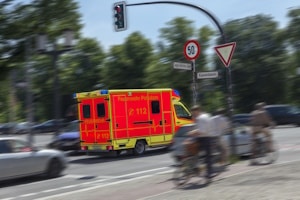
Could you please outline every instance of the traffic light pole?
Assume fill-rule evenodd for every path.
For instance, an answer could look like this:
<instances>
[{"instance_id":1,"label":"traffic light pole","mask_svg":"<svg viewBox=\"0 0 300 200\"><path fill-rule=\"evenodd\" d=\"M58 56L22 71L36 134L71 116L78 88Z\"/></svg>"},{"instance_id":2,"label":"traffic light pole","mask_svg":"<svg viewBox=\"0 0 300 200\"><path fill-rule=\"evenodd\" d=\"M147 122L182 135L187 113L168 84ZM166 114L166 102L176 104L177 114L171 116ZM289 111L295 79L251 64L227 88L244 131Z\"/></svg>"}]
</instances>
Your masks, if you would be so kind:
<instances>
[{"instance_id":1,"label":"traffic light pole","mask_svg":"<svg viewBox=\"0 0 300 200\"><path fill-rule=\"evenodd\" d=\"M180 5L190 7L199 10L204 13L214 22L218 29L220 33L222 41L225 45L226 41L226 40L224 32L220 24L216 18L208 11L204 9L199 6L187 3L182 2L168 1L156 1L154 2L147 2L130 4L126 4L126 6L137 6L142 5L161 4L169 4ZM233 103L232 86L231 67L227 67L227 86L228 92L227 101L229 118L230 118L232 122L233 108ZM232 154L235 155L236 155L236 151L235 140L232 133L231 141L232 145Z\"/></svg>"}]
</instances>

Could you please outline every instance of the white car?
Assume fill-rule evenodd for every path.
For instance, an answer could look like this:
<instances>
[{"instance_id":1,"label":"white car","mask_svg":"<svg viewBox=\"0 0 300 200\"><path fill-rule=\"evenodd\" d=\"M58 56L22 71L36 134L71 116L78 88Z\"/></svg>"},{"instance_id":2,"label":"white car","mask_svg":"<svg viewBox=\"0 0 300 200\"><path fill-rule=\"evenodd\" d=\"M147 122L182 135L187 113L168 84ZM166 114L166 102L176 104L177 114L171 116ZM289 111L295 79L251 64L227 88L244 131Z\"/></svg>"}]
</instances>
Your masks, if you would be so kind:
<instances>
[{"instance_id":1,"label":"white car","mask_svg":"<svg viewBox=\"0 0 300 200\"><path fill-rule=\"evenodd\" d=\"M0 138L0 181L11 179L43 174L50 178L58 177L61 173L67 166L67 161L65 155L60 151L47 149L39 150L35 147L31 147L27 142L21 139L14 137L6 137L4 138Z\"/></svg>"},{"instance_id":2,"label":"white car","mask_svg":"<svg viewBox=\"0 0 300 200\"><path fill-rule=\"evenodd\" d=\"M243 156L251 155L252 141L251 128L247 126L238 126L240 127L235 127L234 130L233 135L234 135L236 151L236 155ZM224 135L223 137L225 140L227 144L229 149L231 149L231 135Z\"/></svg>"},{"instance_id":3,"label":"white car","mask_svg":"<svg viewBox=\"0 0 300 200\"><path fill-rule=\"evenodd\" d=\"M241 126L239 127L235 127L234 130L233 137L234 135L236 150L236 154L239 156L250 155L251 153L251 131L249 127L245 126ZM171 148L173 152L172 153L174 157L183 156L185 152L184 153L183 141L188 137L187 133L190 131L195 130L196 128L195 124L189 124L181 127L178 130L175 134L173 138L173 140ZM231 134L227 134L229 135L224 135L223 134L222 139L226 144L228 149L230 150L231 148Z\"/></svg>"}]
</instances>

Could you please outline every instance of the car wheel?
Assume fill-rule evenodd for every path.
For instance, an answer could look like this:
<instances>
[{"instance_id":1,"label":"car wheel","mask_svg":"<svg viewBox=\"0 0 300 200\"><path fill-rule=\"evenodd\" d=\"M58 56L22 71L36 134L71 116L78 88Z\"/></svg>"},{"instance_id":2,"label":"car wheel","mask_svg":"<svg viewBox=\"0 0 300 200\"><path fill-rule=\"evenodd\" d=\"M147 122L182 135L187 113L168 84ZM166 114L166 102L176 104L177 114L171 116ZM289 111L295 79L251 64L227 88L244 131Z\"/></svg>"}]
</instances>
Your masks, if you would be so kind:
<instances>
[{"instance_id":1,"label":"car wheel","mask_svg":"<svg viewBox=\"0 0 300 200\"><path fill-rule=\"evenodd\" d=\"M47 178L54 178L58 177L61 173L63 169L61 162L58 159L54 158L56 159L52 159L49 163L46 174Z\"/></svg>"},{"instance_id":2,"label":"car wheel","mask_svg":"<svg viewBox=\"0 0 300 200\"><path fill-rule=\"evenodd\" d=\"M146 146L145 142L146 141L141 140L137 141L134 149L134 154L137 155L141 155L145 152Z\"/></svg>"}]
</instances>

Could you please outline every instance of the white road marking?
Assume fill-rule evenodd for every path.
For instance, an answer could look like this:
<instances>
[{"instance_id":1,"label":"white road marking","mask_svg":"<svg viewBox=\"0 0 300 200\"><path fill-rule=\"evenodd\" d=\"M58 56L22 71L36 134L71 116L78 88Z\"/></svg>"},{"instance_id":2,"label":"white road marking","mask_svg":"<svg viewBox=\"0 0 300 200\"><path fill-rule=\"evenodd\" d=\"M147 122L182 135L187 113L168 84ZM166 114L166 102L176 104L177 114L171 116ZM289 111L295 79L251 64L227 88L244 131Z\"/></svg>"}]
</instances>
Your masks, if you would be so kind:
<instances>
[{"instance_id":1,"label":"white road marking","mask_svg":"<svg viewBox=\"0 0 300 200\"><path fill-rule=\"evenodd\" d=\"M174 171L174 169L170 169L172 170L169 170L161 172L156 173L157 175L161 175L170 173Z\"/></svg>"},{"instance_id":2,"label":"white road marking","mask_svg":"<svg viewBox=\"0 0 300 200\"><path fill-rule=\"evenodd\" d=\"M102 182L129 177L147 173L169 169L169 167L160 167L162 168L157 168L131 173L118 176L95 176L95 178L100 178L100 179L92 181L76 184L66 186L58 188L45 190L41 191L38 193L30 193L18 196L5 199L6 200L11 200L29 196L34 196L39 194L46 193L55 192L61 190L88 185L98 184ZM150 175L143 175L145 176L141 176L127 179L106 184L89 187L90 188L97 187L103 187L108 185L117 184L124 182L132 181L133 180L145 178ZM60 177L56 179L51 179L54 180L54 181L58 179L65 178L81 178L91 176L89 175L85 175L69 174L71 175L66 175L62 177ZM46 182L44 181L38 181L39 185L42 182ZM31 183L27 185L33 184L37 184L35 183ZM66 193L62 193L61 195L65 194ZM51 180L47 180L45 181L49 181ZM152 176L156 174L151 175ZM84 188L87 189L89 189L88 188ZM163 172L158 172L161 173Z\"/></svg>"},{"instance_id":3,"label":"white road marking","mask_svg":"<svg viewBox=\"0 0 300 200\"><path fill-rule=\"evenodd\" d=\"M61 188L53 188L55 189L50 189L41 191L40 193L48 193L56 191L61 190Z\"/></svg>"},{"instance_id":4,"label":"white road marking","mask_svg":"<svg viewBox=\"0 0 300 200\"><path fill-rule=\"evenodd\" d=\"M18 197L22 197L20 198L25 197L34 196L38 194L36 193L29 193L27 194L21 195Z\"/></svg>"},{"instance_id":5,"label":"white road marking","mask_svg":"<svg viewBox=\"0 0 300 200\"><path fill-rule=\"evenodd\" d=\"M46 200L54 198L66 196L66 195L78 193L88 191L95 189L97 189L113 185L119 184L136 180L152 177L158 174L153 174L151 175L146 175L133 178L119 181L114 182L102 185L99 185L82 189L81 189L74 191L67 192L59 194L46 197L44 197L36 199L34 200Z\"/></svg>"},{"instance_id":6,"label":"white road marking","mask_svg":"<svg viewBox=\"0 0 300 200\"><path fill-rule=\"evenodd\" d=\"M72 188L77 186L75 185L71 185L67 186L61 187L61 189L67 189Z\"/></svg>"}]
</instances>

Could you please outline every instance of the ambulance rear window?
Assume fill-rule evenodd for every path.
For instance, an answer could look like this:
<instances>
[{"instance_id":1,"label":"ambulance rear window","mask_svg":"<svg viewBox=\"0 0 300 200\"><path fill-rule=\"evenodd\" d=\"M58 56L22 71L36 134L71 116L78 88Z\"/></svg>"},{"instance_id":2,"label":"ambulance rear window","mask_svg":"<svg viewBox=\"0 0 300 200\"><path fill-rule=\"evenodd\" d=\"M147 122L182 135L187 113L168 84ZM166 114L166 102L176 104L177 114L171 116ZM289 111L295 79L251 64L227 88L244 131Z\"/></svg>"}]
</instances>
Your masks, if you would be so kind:
<instances>
[{"instance_id":1,"label":"ambulance rear window","mask_svg":"<svg viewBox=\"0 0 300 200\"><path fill-rule=\"evenodd\" d=\"M153 114L157 114L160 113L160 105L159 101L152 101L151 104L152 112Z\"/></svg>"},{"instance_id":2,"label":"ambulance rear window","mask_svg":"<svg viewBox=\"0 0 300 200\"><path fill-rule=\"evenodd\" d=\"M102 104L97 104L97 116L100 117L105 117L105 108L104 103L100 103Z\"/></svg>"},{"instance_id":3,"label":"ambulance rear window","mask_svg":"<svg viewBox=\"0 0 300 200\"><path fill-rule=\"evenodd\" d=\"M90 105L83 105L83 117L86 118L90 118L91 117L90 112Z\"/></svg>"}]
</instances>

